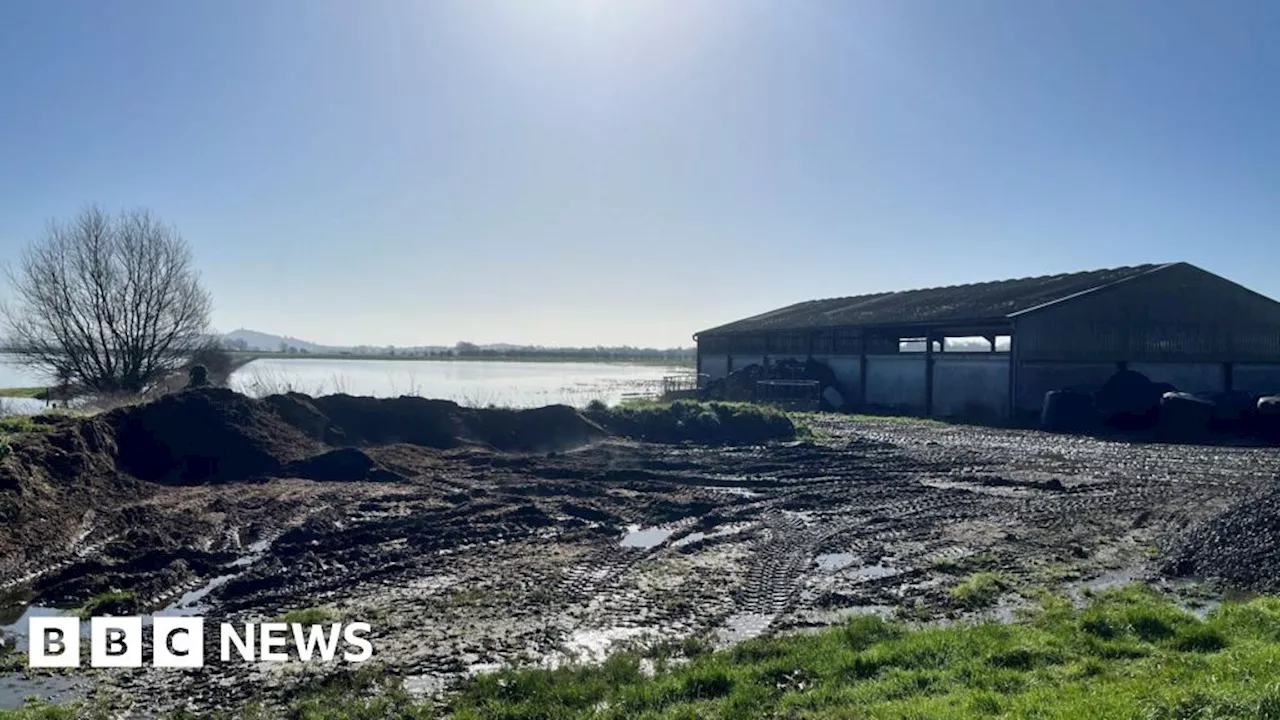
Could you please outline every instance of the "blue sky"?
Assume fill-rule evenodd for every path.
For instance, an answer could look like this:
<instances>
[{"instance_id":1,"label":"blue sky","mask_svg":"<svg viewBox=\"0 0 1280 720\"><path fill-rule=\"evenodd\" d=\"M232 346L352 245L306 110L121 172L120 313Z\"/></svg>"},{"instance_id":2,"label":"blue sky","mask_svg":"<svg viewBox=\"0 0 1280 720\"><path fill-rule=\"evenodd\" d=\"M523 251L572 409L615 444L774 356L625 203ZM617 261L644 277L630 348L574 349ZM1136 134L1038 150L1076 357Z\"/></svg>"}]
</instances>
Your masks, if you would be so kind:
<instances>
[{"instance_id":1,"label":"blue sky","mask_svg":"<svg viewBox=\"0 0 1280 720\"><path fill-rule=\"evenodd\" d=\"M144 206L176 225L194 248L222 331L244 326L332 344L450 344L458 340L552 344L686 345L697 330L798 300L1159 261L1187 260L1280 298L1280 4L1271 0L1082 2L1063 0L666 0L424 1L396 0L20 0L0 4L0 260L12 262L47 222L94 202L109 208Z\"/></svg>"}]
</instances>

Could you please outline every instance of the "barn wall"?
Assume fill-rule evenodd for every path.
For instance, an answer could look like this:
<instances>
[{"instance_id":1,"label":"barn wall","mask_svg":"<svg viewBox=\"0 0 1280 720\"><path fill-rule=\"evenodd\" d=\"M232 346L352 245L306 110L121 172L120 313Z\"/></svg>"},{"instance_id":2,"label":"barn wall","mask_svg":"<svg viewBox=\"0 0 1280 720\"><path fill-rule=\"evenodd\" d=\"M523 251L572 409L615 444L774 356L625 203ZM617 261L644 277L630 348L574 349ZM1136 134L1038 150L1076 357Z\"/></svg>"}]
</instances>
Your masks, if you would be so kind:
<instances>
[{"instance_id":1,"label":"barn wall","mask_svg":"<svg viewBox=\"0 0 1280 720\"><path fill-rule=\"evenodd\" d=\"M762 365L764 362L764 355L745 355L736 353L730 355L731 361L731 370L736 371L753 364L758 364Z\"/></svg>"},{"instance_id":2,"label":"barn wall","mask_svg":"<svg viewBox=\"0 0 1280 720\"><path fill-rule=\"evenodd\" d=\"M1137 362L1128 364L1128 369L1141 373L1154 382L1173 384L1179 391L1192 393L1203 392L1221 392L1225 390L1225 376L1224 365L1219 363L1150 363Z\"/></svg>"},{"instance_id":3,"label":"barn wall","mask_svg":"<svg viewBox=\"0 0 1280 720\"><path fill-rule=\"evenodd\" d=\"M1220 277L1190 266L1180 264L1016 317L1020 360L1028 361L1091 362L1280 362L1280 304Z\"/></svg>"},{"instance_id":4,"label":"barn wall","mask_svg":"<svg viewBox=\"0 0 1280 720\"><path fill-rule=\"evenodd\" d=\"M993 355L943 354L934 355L933 414L940 417L1006 418L1008 414L1009 374L1010 360L1007 354Z\"/></svg>"},{"instance_id":5,"label":"barn wall","mask_svg":"<svg viewBox=\"0 0 1280 720\"><path fill-rule=\"evenodd\" d=\"M715 355L700 355L700 362L701 365L700 372L708 375L712 379L722 379L728 375L728 356L724 354L717 354Z\"/></svg>"},{"instance_id":6,"label":"barn wall","mask_svg":"<svg viewBox=\"0 0 1280 720\"><path fill-rule=\"evenodd\" d=\"M1233 370L1233 390L1255 394L1271 394L1280 393L1280 363L1255 364L1251 363L1235 364Z\"/></svg>"},{"instance_id":7,"label":"barn wall","mask_svg":"<svg viewBox=\"0 0 1280 720\"><path fill-rule=\"evenodd\" d=\"M926 374L926 358L923 353L915 354L881 355L867 355L866 404L906 412L921 413L925 411Z\"/></svg>"}]
</instances>

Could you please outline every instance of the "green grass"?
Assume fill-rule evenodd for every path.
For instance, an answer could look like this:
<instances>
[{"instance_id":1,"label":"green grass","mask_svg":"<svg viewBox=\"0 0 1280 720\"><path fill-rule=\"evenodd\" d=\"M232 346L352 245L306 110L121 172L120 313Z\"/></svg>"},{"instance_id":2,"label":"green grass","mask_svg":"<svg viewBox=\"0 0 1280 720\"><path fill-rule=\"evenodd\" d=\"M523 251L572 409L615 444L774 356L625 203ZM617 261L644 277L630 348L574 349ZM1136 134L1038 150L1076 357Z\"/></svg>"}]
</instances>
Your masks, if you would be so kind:
<instances>
[{"instance_id":1,"label":"green grass","mask_svg":"<svg viewBox=\"0 0 1280 720\"><path fill-rule=\"evenodd\" d=\"M913 629L874 617L860 617L841 627L815 634L759 639L645 676L636 655L616 655L601 667L506 671L474 679L452 700L456 720L536 718L1046 718L1280 718L1280 685L1273 681L1280 669L1280 599L1266 599L1225 606L1204 623L1148 590L1135 587L1102 594L1080 611L1061 600L1049 600L1031 621L1013 625L989 624Z\"/></svg>"},{"instance_id":2,"label":"green grass","mask_svg":"<svg viewBox=\"0 0 1280 720\"><path fill-rule=\"evenodd\" d=\"M108 614L117 616L130 613L137 609L137 597L132 591L110 590L99 594L88 600L76 613L80 618L89 618Z\"/></svg>"},{"instance_id":3,"label":"green grass","mask_svg":"<svg viewBox=\"0 0 1280 720\"><path fill-rule=\"evenodd\" d=\"M0 720L73 720L78 717L78 708L74 705L51 705L41 702L35 702L18 709L10 710L0 710Z\"/></svg>"},{"instance_id":4,"label":"green grass","mask_svg":"<svg viewBox=\"0 0 1280 720\"><path fill-rule=\"evenodd\" d=\"M18 387L16 388L0 388L0 397L44 399L49 388L41 387Z\"/></svg>"},{"instance_id":5,"label":"green grass","mask_svg":"<svg viewBox=\"0 0 1280 720\"><path fill-rule=\"evenodd\" d=\"M797 437L798 428L787 413L772 407L746 403L715 402L633 400L611 407L595 400L584 411L585 415L615 434L650 442L669 443L693 442L711 444L754 444L777 440L790 440Z\"/></svg>"},{"instance_id":6,"label":"green grass","mask_svg":"<svg viewBox=\"0 0 1280 720\"><path fill-rule=\"evenodd\" d=\"M1280 719L1280 598L1268 597L1224 605L1202 621L1146 587L1132 586L1099 594L1081 609L1060 598L1047 598L1031 616L1015 624L983 623L920 628L866 615L818 633L759 638L716 653L695 648L682 663L669 662L674 646L648 653L653 670L647 671L640 653L616 653L601 665L511 669L472 678L447 699L447 713L456 720L692 719L713 718L825 720L1021 719L1072 720L1079 718L1150 720ZM415 700L380 668L370 665L319 682L293 696L286 711L260 715L303 720L417 719L440 716L433 704ZM68 714L23 714L0 712L0 720L72 717Z\"/></svg>"},{"instance_id":7,"label":"green grass","mask_svg":"<svg viewBox=\"0 0 1280 720\"><path fill-rule=\"evenodd\" d=\"M961 606L967 609L974 610L991 606L1011 586L1002 575L992 572L980 572L974 574L949 590L949 596Z\"/></svg>"},{"instance_id":8,"label":"green grass","mask_svg":"<svg viewBox=\"0 0 1280 720\"><path fill-rule=\"evenodd\" d=\"M315 625L332 623L338 619L338 614L330 608L318 607L311 607L300 609L296 609L286 612L278 622L307 625Z\"/></svg>"}]
</instances>

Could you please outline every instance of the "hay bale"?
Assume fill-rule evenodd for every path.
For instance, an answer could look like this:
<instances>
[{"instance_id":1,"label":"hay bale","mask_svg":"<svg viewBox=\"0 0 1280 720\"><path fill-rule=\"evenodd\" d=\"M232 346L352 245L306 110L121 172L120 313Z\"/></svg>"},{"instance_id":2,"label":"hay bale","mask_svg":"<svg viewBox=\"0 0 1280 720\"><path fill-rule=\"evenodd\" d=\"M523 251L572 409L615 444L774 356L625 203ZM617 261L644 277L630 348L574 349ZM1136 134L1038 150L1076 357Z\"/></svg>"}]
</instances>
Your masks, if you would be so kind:
<instances>
[{"instance_id":1,"label":"hay bale","mask_svg":"<svg viewBox=\"0 0 1280 720\"><path fill-rule=\"evenodd\" d=\"M1247 394L1238 392L1210 392L1206 393L1196 393L1194 396L1213 404L1213 414L1210 424L1211 428L1224 431L1237 431L1245 429L1250 423L1256 412L1254 398Z\"/></svg>"},{"instance_id":2,"label":"hay bale","mask_svg":"<svg viewBox=\"0 0 1280 720\"><path fill-rule=\"evenodd\" d=\"M1259 433L1268 438L1280 441L1280 395L1266 395L1258 398L1256 402L1256 426Z\"/></svg>"},{"instance_id":3,"label":"hay bale","mask_svg":"<svg viewBox=\"0 0 1280 720\"><path fill-rule=\"evenodd\" d=\"M1094 403L1094 399L1091 395L1068 390L1057 390L1046 393L1041 416L1041 428L1053 432L1084 432L1094 428L1097 424L1098 416Z\"/></svg>"},{"instance_id":4,"label":"hay bale","mask_svg":"<svg viewBox=\"0 0 1280 720\"><path fill-rule=\"evenodd\" d=\"M1160 402L1159 417L1157 428L1161 437L1179 440L1198 440L1207 435L1214 411L1214 403L1187 393L1169 392L1163 395Z\"/></svg>"}]
</instances>

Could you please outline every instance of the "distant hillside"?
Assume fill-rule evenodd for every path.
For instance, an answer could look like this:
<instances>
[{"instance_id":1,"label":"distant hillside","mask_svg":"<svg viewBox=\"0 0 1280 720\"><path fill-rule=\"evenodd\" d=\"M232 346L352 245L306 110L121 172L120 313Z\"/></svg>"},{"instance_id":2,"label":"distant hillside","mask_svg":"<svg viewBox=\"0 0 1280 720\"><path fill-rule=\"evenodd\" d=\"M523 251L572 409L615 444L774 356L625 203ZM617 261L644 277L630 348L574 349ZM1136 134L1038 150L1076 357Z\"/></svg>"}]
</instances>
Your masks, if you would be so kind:
<instances>
[{"instance_id":1,"label":"distant hillside","mask_svg":"<svg viewBox=\"0 0 1280 720\"><path fill-rule=\"evenodd\" d=\"M240 349L275 352L280 351L284 347L291 347L309 352L330 352L338 349L319 345L301 339L256 331L242 328L223 335L224 340L230 345L242 347ZM244 345L240 346L242 340Z\"/></svg>"}]
</instances>

